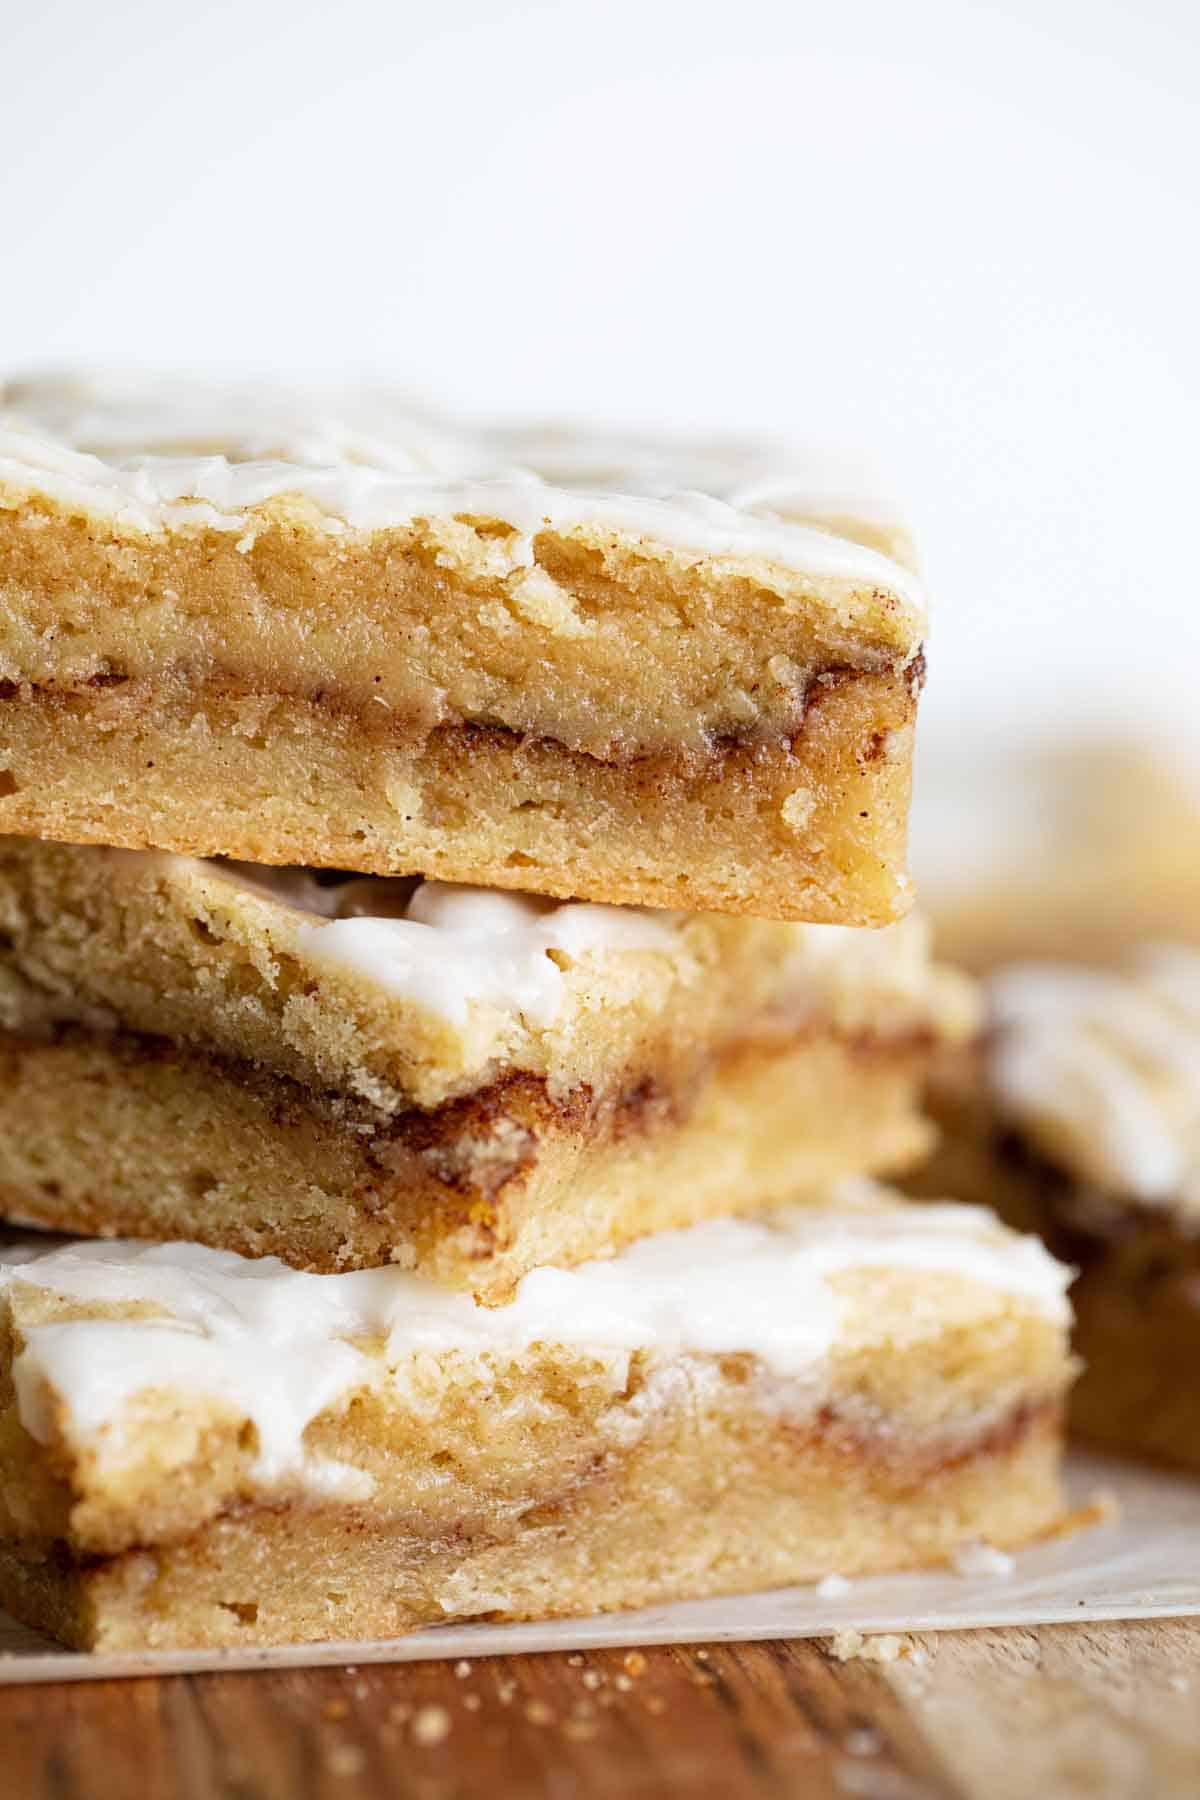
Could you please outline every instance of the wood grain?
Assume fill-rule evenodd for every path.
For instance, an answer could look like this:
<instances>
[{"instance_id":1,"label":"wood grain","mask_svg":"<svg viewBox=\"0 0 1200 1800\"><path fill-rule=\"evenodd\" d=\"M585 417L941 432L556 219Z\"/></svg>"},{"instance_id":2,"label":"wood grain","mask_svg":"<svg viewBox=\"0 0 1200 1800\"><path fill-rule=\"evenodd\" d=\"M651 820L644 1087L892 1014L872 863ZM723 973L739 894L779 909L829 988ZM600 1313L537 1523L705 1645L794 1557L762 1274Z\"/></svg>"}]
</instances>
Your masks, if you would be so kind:
<instances>
[{"instance_id":1,"label":"wood grain","mask_svg":"<svg viewBox=\"0 0 1200 1800\"><path fill-rule=\"evenodd\" d=\"M0 1691L1 1791L8 1800L456 1800L763 1800L775 1796L871 1800L1192 1800L1200 1791L1200 1621L1115 1626L965 1632L892 1640L905 1653L893 1660L837 1659L827 1644L799 1642L487 1659L471 1665L437 1663L195 1676Z\"/></svg>"}]
</instances>

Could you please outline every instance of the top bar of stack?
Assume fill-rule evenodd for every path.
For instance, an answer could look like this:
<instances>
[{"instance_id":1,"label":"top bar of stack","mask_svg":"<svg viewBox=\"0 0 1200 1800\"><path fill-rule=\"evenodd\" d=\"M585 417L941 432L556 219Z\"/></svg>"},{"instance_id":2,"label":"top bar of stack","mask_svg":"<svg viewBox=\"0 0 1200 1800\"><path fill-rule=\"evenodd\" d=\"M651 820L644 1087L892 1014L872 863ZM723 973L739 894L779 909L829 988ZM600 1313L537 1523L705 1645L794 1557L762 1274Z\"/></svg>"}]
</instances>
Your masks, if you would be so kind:
<instances>
[{"instance_id":1,"label":"top bar of stack","mask_svg":"<svg viewBox=\"0 0 1200 1800\"><path fill-rule=\"evenodd\" d=\"M321 400L272 391L45 381L11 384L0 419L0 691L4 704L0 831L68 841L437 878L574 898L854 925L884 924L908 909L904 843L924 613L904 534L874 507L730 448L700 455L664 444L589 444L521 430L451 431L378 396L338 396L339 424Z\"/></svg>"}]
</instances>

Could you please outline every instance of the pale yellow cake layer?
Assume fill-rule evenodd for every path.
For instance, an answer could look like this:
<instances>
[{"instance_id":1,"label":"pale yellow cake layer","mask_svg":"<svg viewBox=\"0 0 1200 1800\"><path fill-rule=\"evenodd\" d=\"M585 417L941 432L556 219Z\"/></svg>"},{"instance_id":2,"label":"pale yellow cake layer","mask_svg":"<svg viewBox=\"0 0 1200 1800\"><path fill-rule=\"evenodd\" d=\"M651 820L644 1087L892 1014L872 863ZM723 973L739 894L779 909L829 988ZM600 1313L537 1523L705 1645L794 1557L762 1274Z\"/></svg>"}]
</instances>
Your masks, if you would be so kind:
<instances>
[{"instance_id":1,"label":"pale yellow cake layer","mask_svg":"<svg viewBox=\"0 0 1200 1800\"><path fill-rule=\"evenodd\" d=\"M313 508L288 499L264 506L239 543L230 532L181 524L153 534L74 515L62 503L6 496L0 511L0 546L11 629L0 657L0 679L62 693L150 682L202 672L261 694L323 695L342 713L387 712L398 736L419 738L438 726L484 723L608 762L666 753L704 760L723 738L770 744L801 729L811 684L833 671L883 675L904 670L919 649L919 621L881 585L813 581L759 561L716 560L604 531L537 534L529 565L515 559L501 521L437 520L375 533L326 533Z\"/></svg>"},{"instance_id":2,"label":"pale yellow cake layer","mask_svg":"<svg viewBox=\"0 0 1200 1800\"><path fill-rule=\"evenodd\" d=\"M622 765L483 725L439 727L418 743L408 742L381 708L361 719L322 699L175 680L62 694L18 684L0 704L0 832L283 864L303 862L380 874L410 874L601 901L854 925L881 925L907 912L913 895L903 865L917 684L911 670L900 677L871 674L817 689L800 733L770 746L723 745L701 760L658 751Z\"/></svg>"},{"instance_id":3,"label":"pale yellow cake layer","mask_svg":"<svg viewBox=\"0 0 1200 1800\"><path fill-rule=\"evenodd\" d=\"M239 1642L393 1633L445 1618L543 1616L938 1562L978 1538L1011 1548L1052 1525L1060 1511L1058 1414L1071 1374L1060 1271L1039 1248L965 1207L917 1208L856 1190L819 1211L802 1209L770 1223L719 1221L639 1245L613 1263L528 1277L512 1307L487 1313L398 1271L314 1277L185 1246L84 1245L0 1270L0 1597L27 1619L90 1647Z\"/></svg>"},{"instance_id":4,"label":"pale yellow cake layer","mask_svg":"<svg viewBox=\"0 0 1200 1800\"><path fill-rule=\"evenodd\" d=\"M820 1033L739 1046L679 1082L649 1079L603 1101L581 1092L556 1103L534 1078L515 1078L440 1109L379 1119L361 1108L334 1109L289 1081L143 1040L77 1033L42 1042L0 1036L0 1217L57 1231L92 1235L191 1240L323 1271L397 1263L498 1305L527 1270L540 1265L570 1266L662 1229L784 1205L845 1175L910 1169L930 1147L930 1128L919 1103L930 1054L924 1044L853 1042Z\"/></svg>"},{"instance_id":5,"label":"pale yellow cake layer","mask_svg":"<svg viewBox=\"0 0 1200 1800\"><path fill-rule=\"evenodd\" d=\"M0 757L9 791L0 805L0 830L74 840L408 873L602 899L855 923L883 923L909 905L903 849L912 723L922 670L923 600L914 574L870 545L903 543L886 521L853 522L854 506L719 471L720 492L696 493L694 471L615 466L597 489L595 458L527 444L530 463L514 469L515 443L387 422L372 442L293 416L282 436L253 408L189 425L204 392L184 394L174 426L150 406L140 428L102 391L77 415L34 382L0 416Z\"/></svg>"},{"instance_id":6,"label":"pale yellow cake layer","mask_svg":"<svg viewBox=\"0 0 1200 1800\"><path fill-rule=\"evenodd\" d=\"M0 1601L21 1620L79 1649L111 1652L391 1637L456 1620L538 1619L626 1609L817 1581L833 1571L853 1577L938 1565L975 1541L1014 1551L1054 1528L1063 1511L1059 1432L1053 1421L1014 1427L1013 1442L970 1455L893 1465L870 1443L811 1440L768 1416L724 1422L690 1415L686 1439L674 1438L527 1516L509 1533L467 1536L451 1548L402 1524L378 1527L350 1510L252 1509L219 1518L184 1541L81 1562L0 1539Z\"/></svg>"}]
</instances>

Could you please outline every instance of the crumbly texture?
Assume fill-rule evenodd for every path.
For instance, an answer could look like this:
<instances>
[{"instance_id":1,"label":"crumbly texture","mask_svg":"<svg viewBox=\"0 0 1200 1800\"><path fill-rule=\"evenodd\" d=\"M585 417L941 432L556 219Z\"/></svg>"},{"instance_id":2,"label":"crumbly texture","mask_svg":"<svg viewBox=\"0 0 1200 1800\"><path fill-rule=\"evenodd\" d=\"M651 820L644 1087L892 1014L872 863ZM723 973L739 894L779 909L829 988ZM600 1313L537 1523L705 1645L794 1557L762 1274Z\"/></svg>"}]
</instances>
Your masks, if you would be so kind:
<instances>
[{"instance_id":1,"label":"crumbly texture","mask_svg":"<svg viewBox=\"0 0 1200 1800\"><path fill-rule=\"evenodd\" d=\"M972 985L929 961L927 929L915 918L877 934L840 933L766 921L703 915L677 920L655 949L554 953L564 980L557 1016L542 1021L478 1000L458 1024L362 971L318 958L305 934L313 916L230 877L218 863L0 838L0 1028L27 1035L62 1022L118 1025L261 1066L313 1090L365 1101L382 1116L441 1104L515 1073L536 1076L556 1098L586 1086L599 1096L628 1089L644 1078L679 1079L725 1044L774 1028L792 1031L818 1024L846 1037L964 1039L979 1018Z\"/></svg>"},{"instance_id":2,"label":"crumbly texture","mask_svg":"<svg viewBox=\"0 0 1200 1800\"><path fill-rule=\"evenodd\" d=\"M65 1231L195 1240L323 1271L397 1261L501 1302L528 1267L585 1260L653 1230L779 1204L850 1172L892 1172L911 1165L928 1146L918 1096L932 1057L971 1032L979 1014L973 986L929 962L925 928L914 918L875 934L707 915L677 920L651 948L554 951L562 979L562 1006L546 1021L495 1003L472 1002L458 1023L362 970L317 957L311 943L323 922L211 864L10 839L0 850L0 1204L9 1217Z\"/></svg>"},{"instance_id":3,"label":"crumbly texture","mask_svg":"<svg viewBox=\"0 0 1200 1800\"><path fill-rule=\"evenodd\" d=\"M278 864L305 862L382 874L407 874L603 901L858 925L884 924L909 910L912 890L903 870L918 673L910 668L897 676L836 677L816 686L799 732L769 745L722 744L701 759L657 751L619 765L547 740L477 723L439 727L413 745L382 707L359 717L320 698L251 692L217 681L189 687L182 680L58 694L20 684L0 692L0 831L70 841L234 857Z\"/></svg>"},{"instance_id":4,"label":"crumbly texture","mask_svg":"<svg viewBox=\"0 0 1200 1800\"><path fill-rule=\"evenodd\" d=\"M941 1070L930 1104L938 1135L935 1154L902 1182L907 1192L923 1200L947 1194L995 1209L1014 1229L1040 1234L1055 1255L1080 1271L1070 1291L1075 1320L1073 1339L1083 1370L1070 1398L1069 1423L1073 1433L1105 1449L1200 1470L1200 1394L1190 1372L1200 1366L1200 1237L1193 1214L1103 1195L1044 1157L1000 1119L988 1098L984 1057L979 1051Z\"/></svg>"},{"instance_id":5,"label":"crumbly texture","mask_svg":"<svg viewBox=\"0 0 1200 1800\"><path fill-rule=\"evenodd\" d=\"M408 1380L373 1385L316 1418L305 1437L309 1450L371 1473L370 1498L341 1502L283 1484L265 1492L254 1476L255 1433L237 1407L147 1387L101 1450L81 1444L52 1390L39 1399L46 1425L35 1440L22 1424L9 1383L12 1359L38 1326L97 1316L97 1304L64 1300L23 1281L7 1289L0 1409L0 1599L23 1619L82 1647L108 1649L257 1643L398 1633L451 1618L548 1616L752 1589L821 1577L831 1566L855 1575L945 1561L973 1538L1012 1548L1052 1526L1060 1511L1058 1406L1071 1373L1062 1327L1020 1300L956 1274L874 1268L835 1276L844 1319L822 1380L780 1378L746 1355L656 1357L640 1352L618 1370L577 1350L545 1345L499 1358L424 1357ZM99 1308L137 1332L137 1311Z\"/></svg>"},{"instance_id":6,"label":"crumbly texture","mask_svg":"<svg viewBox=\"0 0 1200 1800\"><path fill-rule=\"evenodd\" d=\"M73 1234L192 1240L323 1272L396 1262L500 1305L528 1269L609 1255L635 1238L709 1217L760 1212L849 1174L909 1169L930 1147L919 1098L930 1055L928 1042L849 1040L818 1031L735 1045L683 1077L644 1075L627 1088L598 1097L585 1088L553 1099L539 1077L515 1076L435 1109L381 1117L363 1104L329 1102L284 1078L145 1039L68 1031L46 1041L0 1037L0 1212L11 1220Z\"/></svg>"},{"instance_id":7,"label":"crumbly texture","mask_svg":"<svg viewBox=\"0 0 1200 1800\"><path fill-rule=\"evenodd\" d=\"M228 440L226 461L194 466L191 488L152 455L170 444L148 434L151 463L139 479L117 458L79 460L61 426L15 435L0 416L0 830L66 840L404 873L598 899L860 924L894 919L910 904L904 853L913 718L922 677L923 612L911 573L867 547L879 528L835 530L836 506L770 515L680 497L650 501L501 483L402 492L395 523L374 523L386 479L340 460L357 501L298 459L278 461L242 482L237 460L262 448Z\"/></svg>"},{"instance_id":8,"label":"crumbly texture","mask_svg":"<svg viewBox=\"0 0 1200 1800\"><path fill-rule=\"evenodd\" d=\"M334 710L388 712L395 736L421 738L438 725L486 724L615 764L664 753L705 760L723 739L767 744L789 738L802 726L812 684L831 672L890 673L907 666L920 648L910 613L885 591L843 589L761 564L738 568L694 553L630 541L614 530L536 536L530 564L515 559L504 521L427 520L398 530L330 535L312 508L295 502L264 507L239 541L232 532L175 525L159 536L73 516L52 504L10 506L0 514L3 567L12 628L0 660L0 679L59 694L163 682L173 671L190 687L202 673L262 695L323 695Z\"/></svg>"},{"instance_id":9,"label":"crumbly texture","mask_svg":"<svg viewBox=\"0 0 1200 1800\"><path fill-rule=\"evenodd\" d=\"M391 1637L458 1619L537 1619L625 1609L816 1581L833 1564L855 1577L946 1563L963 1543L976 1539L1016 1549L1050 1528L1062 1510L1057 1429L1017 1427L1017 1444L928 1464L894 1467L852 1442L813 1440L776 1422L731 1422L724 1431L711 1418L692 1436L591 1480L588 1491L538 1506L509 1531L431 1541L406 1520L378 1526L353 1512L257 1509L224 1515L182 1542L91 1559L0 1541L0 1600L20 1620L82 1650L113 1651Z\"/></svg>"}]
</instances>

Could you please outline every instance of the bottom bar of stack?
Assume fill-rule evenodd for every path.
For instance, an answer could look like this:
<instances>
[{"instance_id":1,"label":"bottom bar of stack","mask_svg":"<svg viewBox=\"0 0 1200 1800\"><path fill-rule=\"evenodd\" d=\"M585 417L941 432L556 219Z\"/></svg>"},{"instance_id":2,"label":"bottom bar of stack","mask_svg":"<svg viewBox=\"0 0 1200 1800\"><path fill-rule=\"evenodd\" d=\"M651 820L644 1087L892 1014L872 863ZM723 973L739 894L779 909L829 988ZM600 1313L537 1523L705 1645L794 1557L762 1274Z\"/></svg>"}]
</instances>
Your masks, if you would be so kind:
<instances>
[{"instance_id":1,"label":"bottom bar of stack","mask_svg":"<svg viewBox=\"0 0 1200 1800\"><path fill-rule=\"evenodd\" d=\"M77 1646L111 1650L389 1636L450 1619L551 1617L934 1564L975 1539L1014 1548L1053 1526L1062 1509L1059 1469L1061 1408L1071 1377L1065 1268L976 1207L903 1203L863 1183L830 1199L756 1220L719 1220L645 1239L606 1261L527 1275L510 1306L488 1309L396 1267L322 1276L199 1246L80 1242L49 1252L10 1247L0 1272L0 1599L22 1619Z\"/></svg>"}]
</instances>

